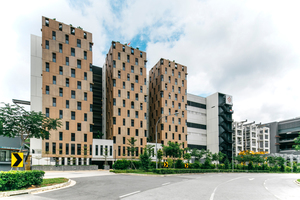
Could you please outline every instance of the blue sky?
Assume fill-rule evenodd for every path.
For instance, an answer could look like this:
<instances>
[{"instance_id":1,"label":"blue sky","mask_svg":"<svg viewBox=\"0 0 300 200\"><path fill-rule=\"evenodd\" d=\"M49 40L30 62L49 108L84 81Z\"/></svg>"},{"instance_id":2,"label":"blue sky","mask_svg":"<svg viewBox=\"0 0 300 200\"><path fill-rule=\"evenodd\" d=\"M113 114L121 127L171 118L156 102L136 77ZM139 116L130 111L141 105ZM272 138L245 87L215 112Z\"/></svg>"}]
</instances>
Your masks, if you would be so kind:
<instances>
[{"instance_id":1,"label":"blue sky","mask_svg":"<svg viewBox=\"0 0 300 200\"><path fill-rule=\"evenodd\" d=\"M124 43L131 42L131 47L138 47L147 53L147 67L148 71L160 58L170 59L187 66L188 72L188 92L198 95L205 96L218 92L232 95L234 100L234 119L261 122L266 122L299 117L300 109L298 105L300 98L298 77L300 73L300 29L296 25L300 16L298 10L300 2L295 0L280 1L276 0L192 0L188 1L176 0L159 1L135 0L114 1L104 0L75 1L59 0L48 1L31 0L14 2L4 1L0 3L2 10L0 14L1 24L5 29L0 36L7 39L2 41L1 59L2 63L0 70L0 102L11 102L12 98L30 100L30 34L41 36L41 22L42 16L54 18L64 23L82 27L93 34L93 65L102 66L112 40Z\"/></svg>"}]
</instances>

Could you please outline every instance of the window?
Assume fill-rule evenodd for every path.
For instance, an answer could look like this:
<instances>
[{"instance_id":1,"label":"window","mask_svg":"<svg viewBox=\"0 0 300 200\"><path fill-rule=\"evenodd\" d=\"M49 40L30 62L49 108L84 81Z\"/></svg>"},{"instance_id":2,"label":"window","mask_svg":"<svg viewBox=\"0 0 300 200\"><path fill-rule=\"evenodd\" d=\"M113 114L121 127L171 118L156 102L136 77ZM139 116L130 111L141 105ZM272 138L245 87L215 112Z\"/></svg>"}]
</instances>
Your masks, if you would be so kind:
<instances>
[{"instance_id":1,"label":"window","mask_svg":"<svg viewBox=\"0 0 300 200\"><path fill-rule=\"evenodd\" d=\"M161 81L164 81L164 75L161 75Z\"/></svg>"},{"instance_id":2,"label":"window","mask_svg":"<svg viewBox=\"0 0 300 200\"><path fill-rule=\"evenodd\" d=\"M123 100L123 107L125 107L125 100Z\"/></svg>"},{"instance_id":3,"label":"window","mask_svg":"<svg viewBox=\"0 0 300 200\"><path fill-rule=\"evenodd\" d=\"M87 93L84 93L84 100L87 101Z\"/></svg>"},{"instance_id":4,"label":"window","mask_svg":"<svg viewBox=\"0 0 300 200\"><path fill-rule=\"evenodd\" d=\"M113 122L114 126L116 123L116 119L117 118L113 117Z\"/></svg>"},{"instance_id":5,"label":"window","mask_svg":"<svg viewBox=\"0 0 300 200\"><path fill-rule=\"evenodd\" d=\"M127 95L127 99L130 99L130 92L128 90Z\"/></svg>"},{"instance_id":6,"label":"window","mask_svg":"<svg viewBox=\"0 0 300 200\"><path fill-rule=\"evenodd\" d=\"M134 55L134 49L131 49L131 54Z\"/></svg>"},{"instance_id":7,"label":"window","mask_svg":"<svg viewBox=\"0 0 300 200\"><path fill-rule=\"evenodd\" d=\"M130 74L127 74L127 80L130 81Z\"/></svg>"},{"instance_id":8,"label":"window","mask_svg":"<svg viewBox=\"0 0 300 200\"><path fill-rule=\"evenodd\" d=\"M131 126L134 127L134 121L135 120L131 119Z\"/></svg>"},{"instance_id":9,"label":"window","mask_svg":"<svg viewBox=\"0 0 300 200\"><path fill-rule=\"evenodd\" d=\"M178 137L180 141L181 139L181 134L178 134Z\"/></svg>"},{"instance_id":10,"label":"window","mask_svg":"<svg viewBox=\"0 0 300 200\"><path fill-rule=\"evenodd\" d=\"M63 117L63 111L61 110L59 110L59 118L62 119Z\"/></svg>"},{"instance_id":11,"label":"window","mask_svg":"<svg viewBox=\"0 0 300 200\"><path fill-rule=\"evenodd\" d=\"M71 48L71 56L75 56L75 48Z\"/></svg>"},{"instance_id":12,"label":"window","mask_svg":"<svg viewBox=\"0 0 300 200\"><path fill-rule=\"evenodd\" d=\"M75 141L75 133L71 133L71 141Z\"/></svg>"},{"instance_id":13,"label":"window","mask_svg":"<svg viewBox=\"0 0 300 200\"><path fill-rule=\"evenodd\" d=\"M118 52L118 60L120 60L120 52Z\"/></svg>"},{"instance_id":14,"label":"window","mask_svg":"<svg viewBox=\"0 0 300 200\"><path fill-rule=\"evenodd\" d=\"M130 128L127 128L127 135L130 135Z\"/></svg>"},{"instance_id":15,"label":"window","mask_svg":"<svg viewBox=\"0 0 300 200\"><path fill-rule=\"evenodd\" d=\"M71 155L75 155L75 144L71 144Z\"/></svg>"},{"instance_id":16,"label":"window","mask_svg":"<svg viewBox=\"0 0 300 200\"><path fill-rule=\"evenodd\" d=\"M70 33L73 35L75 35L75 28L74 27L70 27Z\"/></svg>"},{"instance_id":17,"label":"window","mask_svg":"<svg viewBox=\"0 0 300 200\"><path fill-rule=\"evenodd\" d=\"M93 71L93 69L92 66L93 66L90 62L90 71Z\"/></svg>"},{"instance_id":18,"label":"window","mask_svg":"<svg viewBox=\"0 0 300 200\"><path fill-rule=\"evenodd\" d=\"M56 76L53 76L53 83L55 86L56 82Z\"/></svg>"},{"instance_id":19,"label":"window","mask_svg":"<svg viewBox=\"0 0 300 200\"><path fill-rule=\"evenodd\" d=\"M92 43L89 43L89 50L92 51Z\"/></svg>"},{"instance_id":20,"label":"window","mask_svg":"<svg viewBox=\"0 0 300 200\"><path fill-rule=\"evenodd\" d=\"M69 123L70 122L66 121L66 130L69 130Z\"/></svg>"},{"instance_id":21,"label":"window","mask_svg":"<svg viewBox=\"0 0 300 200\"><path fill-rule=\"evenodd\" d=\"M77 144L77 155L81 155L81 144ZM80 159L80 158L79 157L79 159Z\"/></svg>"},{"instance_id":22,"label":"window","mask_svg":"<svg viewBox=\"0 0 300 200\"><path fill-rule=\"evenodd\" d=\"M52 144L52 154L56 154L56 143L54 141Z\"/></svg>"},{"instance_id":23,"label":"window","mask_svg":"<svg viewBox=\"0 0 300 200\"><path fill-rule=\"evenodd\" d=\"M184 102L184 96L182 96L182 102Z\"/></svg>"},{"instance_id":24,"label":"window","mask_svg":"<svg viewBox=\"0 0 300 200\"><path fill-rule=\"evenodd\" d=\"M123 126L125 126L126 121L124 117L123 120Z\"/></svg>"},{"instance_id":25,"label":"window","mask_svg":"<svg viewBox=\"0 0 300 200\"><path fill-rule=\"evenodd\" d=\"M182 111L182 117L184 117L184 111Z\"/></svg>"},{"instance_id":26,"label":"window","mask_svg":"<svg viewBox=\"0 0 300 200\"><path fill-rule=\"evenodd\" d=\"M69 87L69 80L70 79L66 78L66 87Z\"/></svg>"},{"instance_id":27,"label":"window","mask_svg":"<svg viewBox=\"0 0 300 200\"><path fill-rule=\"evenodd\" d=\"M139 118L138 113L138 111L135 111L135 118Z\"/></svg>"},{"instance_id":28,"label":"window","mask_svg":"<svg viewBox=\"0 0 300 200\"><path fill-rule=\"evenodd\" d=\"M66 152L65 150L67 156L68 154L69 156L69 145L70 144L66 143L66 150L65 148Z\"/></svg>"},{"instance_id":29,"label":"window","mask_svg":"<svg viewBox=\"0 0 300 200\"><path fill-rule=\"evenodd\" d=\"M172 76L174 76L174 69L172 69Z\"/></svg>"},{"instance_id":30,"label":"window","mask_svg":"<svg viewBox=\"0 0 300 200\"><path fill-rule=\"evenodd\" d=\"M135 82L138 83L138 75L136 75L135 78Z\"/></svg>"},{"instance_id":31,"label":"window","mask_svg":"<svg viewBox=\"0 0 300 200\"><path fill-rule=\"evenodd\" d=\"M140 58L142 58L142 52L140 52Z\"/></svg>"},{"instance_id":32,"label":"window","mask_svg":"<svg viewBox=\"0 0 300 200\"><path fill-rule=\"evenodd\" d=\"M130 117L130 110L128 110L127 113L127 117Z\"/></svg>"},{"instance_id":33,"label":"window","mask_svg":"<svg viewBox=\"0 0 300 200\"><path fill-rule=\"evenodd\" d=\"M69 57L66 57L66 65L69 66Z\"/></svg>"},{"instance_id":34,"label":"window","mask_svg":"<svg viewBox=\"0 0 300 200\"><path fill-rule=\"evenodd\" d=\"M90 104L90 112L94 111L93 110L93 106L94 105Z\"/></svg>"},{"instance_id":35,"label":"window","mask_svg":"<svg viewBox=\"0 0 300 200\"><path fill-rule=\"evenodd\" d=\"M87 34L88 33L84 32L84 39L87 39Z\"/></svg>"},{"instance_id":36,"label":"window","mask_svg":"<svg viewBox=\"0 0 300 200\"><path fill-rule=\"evenodd\" d=\"M81 123L77 123L77 131L81 131Z\"/></svg>"},{"instance_id":37,"label":"window","mask_svg":"<svg viewBox=\"0 0 300 200\"><path fill-rule=\"evenodd\" d=\"M177 100L177 94L175 94L175 100Z\"/></svg>"},{"instance_id":38,"label":"window","mask_svg":"<svg viewBox=\"0 0 300 200\"><path fill-rule=\"evenodd\" d=\"M93 86L94 85L90 84L90 89L91 93L93 90Z\"/></svg>"},{"instance_id":39,"label":"window","mask_svg":"<svg viewBox=\"0 0 300 200\"><path fill-rule=\"evenodd\" d=\"M69 108L69 100L66 100L66 108Z\"/></svg>"},{"instance_id":40,"label":"window","mask_svg":"<svg viewBox=\"0 0 300 200\"><path fill-rule=\"evenodd\" d=\"M160 91L160 97L163 98L164 96L164 92L162 91Z\"/></svg>"},{"instance_id":41,"label":"window","mask_svg":"<svg viewBox=\"0 0 300 200\"><path fill-rule=\"evenodd\" d=\"M113 98L113 106L116 106L116 100L117 99Z\"/></svg>"},{"instance_id":42,"label":"window","mask_svg":"<svg viewBox=\"0 0 300 200\"><path fill-rule=\"evenodd\" d=\"M81 82L79 81L77 81L77 89L81 89Z\"/></svg>"},{"instance_id":43,"label":"window","mask_svg":"<svg viewBox=\"0 0 300 200\"><path fill-rule=\"evenodd\" d=\"M75 91L73 90L71 90L71 98L74 99L75 99Z\"/></svg>"},{"instance_id":44,"label":"window","mask_svg":"<svg viewBox=\"0 0 300 200\"><path fill-rule=\"evenodd\" d=\"M69 36L67 35L65 35L65 43L68 44L69 44Z\"/></svg>"},{"instance_id":45,"label":"window","mask_svg":"<svg viewBox=\"0 0 300 200\"><path fill-rule=\"evenodd\" d=\"M121 116L121 110L122 109L118 108L118 116Z\"/></svg>"},{"instance_id":46,"label":"window","mask_svg":"<svg viewBox=\"0 0 300 200\"><path fill-rule=\"evenodd\" d=\"M75 111L71 111L71 120L75 120Z\"/></svg>"},{"instance_id":47,"label":"window","mask_svg":"<svg viewBox=\"0 0 300 200\"><path fill-rule=\"evenodd\" d=\"M147 119L147 113L144 113L144 119Z\"/></svg>"},{"instance_id":48,"label":"window","mask_svg":"<svg viewBox=\"0 0 300 200\"><path fill-rule=\"evenodd\" d=\"M178 103L178 108L181 109L181 103Z\"/></svg>"},{"instance_id":49,"label":"window","mask_svg":"<svg viewBox=\"0 0 300 200\"><path fill-rule=\"evenodd\" d=\"M131 66L131 73L134 73L134 66Z\"/></svg>"},{"instance_id":50,"label":"window","mask_svg":"<svg viewBox=\"0 0 300 200\"><path fill-rule=\"evenodd\" d=\"M134 102L132 100L131 104L131 108L134 109Z\"/></svg>"},{"instance_id":51,"label":"window","mask_svg":"<svg viewBox=\"0 0 300 200\"><path fill-rule=\"evenodd\" d=\"M178 78L181 78L181 74L182 73L178 72Z\"/></svg>"},{"instance_id":52,"label":"window","mask_svg":"<svg viewBox=\"0 0 300 200\"><path fill-rule=\"evenodd\" d=\"M135 84L131 83L131 90L134 91L134 85Z\"/></svg>"},{"instance_id":53,"label":"window","mask_svg":"<svg viewBox=\"0 0 300 200\"><path fill-rule=\"evenodd\" d=\"M122 49L124 53L125 51L125 46L122 46Z\"/></svg>"},{"instance_id":54,"label":"window","mask_svg":"<svg viewBox=\"0 0 300 200\"><path fill-rule=\"evenodd\" d=\"M129 64L130 60L130 55L127 55L127 61Z\"/></svg>"},{"instance_id":55,"label":"window","mask_svg":"<svg viewBox=\"0 0 300 200\"><path fill-rule=\"evenodd\" d=\"M75 78L75 69L71 69L71 77Z\"/></svg>"},{"instance_id":56,"label":"window","mask_svg":"<svg viewBox=\"0 0 300 200\"><path fill-rule=\"evenodd\" d=\"M62 24L59 24L59 30L62 31Z\"/></svg>"},{"instance_id":57,"label":"window","mask_svg":"<svg viewBox=\"0 0 300 200\"><path fill-rule=\"evenodd\" d=\"M93 132L93 126L94 125L90 124L90 132Z\"/></svg>"},{"instance_id":58,"label":"window","mask_svg":"<svg viewBox=\"0 0 300 200\"><path fill-rule=\"evenodd\" d=\"M46 72L49 72L49 63L46 62Z\"/></svg>"},{"instance_id":59,"label":"window","mask_svg":"<svg viewBox=\"0 0 300 200\"><path fill-rule=\"evenodd\" d=\"M44 42L46 43L45 46L46 49L49 49L49 41L47 40Z\"/></svg>"},{"instance_id":60,"label":"window","mask_svg":"<svg viewBox=\"0 0 300 200\"><path fill-rule=\"evenodd\" d=\"M136 93L135 96L135 100L138 101L138 93Z\"/></svg>"},{"instance_id":61,"label":"window","mask_svg":"<svg viewBox=\"0 0 300 200\"><path fill-rule=\"evenodd\" d=\"M84 113L84 121L87 121L87 113Z\"/></svg>"},{"instance_id":62,"label":"window","mask_svg":"<svg viewBox=\"0 0 300 200\"><path fill-rule=\"evenodd\" d=\"M45 18L45 26L48 26L49 28L49 19L47 18Z\"/></svg>"},{"instance_id":63,"label":"window","mask_svg":"<svg viewBox=\"0 0 300 200\"><path fill-rule=\"evenodd\" d=\"M54 53L52 53L52 62L56 62L56 54Z\"/></svg>"},{"instance_id":64,"label":"window","mask_svg":"<svg viewBox=\"0 0 300 200\"><path fill-rule=\"evenodd\" d=\"M47 87L46 85L46 94L49 94L49 90L50 90L48 85Z\"/></svg>"},{"instance_id":65,"label":"window","mask_svg":"<svg viewBox=\"0 0 300 200\"><path fill-rule=\"evenodd\" d=\"M81 110L81 102L77 102L77 110Z\"/></svg>"},{"instance_id":66,"label":"window","mask_svg":"<svg viewBox=\"0 0 300 200\"><path fill-rule=\"evenodd\" d=\"M84 60L87 60L87 53L88 52L84 51Z\"/></svg>"},{"instance_id":67,"label":"window","mask_svg":"<svg viewBox=\"0 0 300 200\"><path fill-rule=\"evenodd\" d=\"M46 117L49 117L49 108L46 108Z\"/></svg>"},{"instance_id":68,"label":"window","mask_svg":"<svg viewBox=\"0 0 300 200\"><path fill-rule=\"evenodd\" d=\"M164 114L164 108L161 108L161 114Z\"/></svg>"},{"instance_id":69,"label":"window","mask_svg":"<svg viewBox=\"0 0 300 200\"><path fill-rule=\"evenodd\" d=\"M178 118L178 123L180 126L181 122L181 118Z\"/></svg>"},{"instance_id":70,"label":"window","mask_svg":"<svg viewBox=\"0 0 300 200\"><path fill-rule=\"evenodd\" d=\"M87 80L87 72L84 72L84 80Z\"/></svg>"},{"instance_id":71,"label":"window","mask_svg":"<svg viewBox=\"0 0 300 200\"><path fill-rule=\"evenodd\" d=\"M118 127L118 132L119 136L121 133L121 129L122 128Z\"/></svg>"},{"instance_id":72,"label":"window","mask_svg":"<svg viewBox=\"0 0 300 200\"><path fill-rule=\"evenodd\" d=\"M175 125L175 132L178 132L178 127L179 126Z\"/></svg>"},{"instance_id":73,"label":"window","mask_svg":"<svg viewBox=\"0 0 300 200\"><path fill-rule=\"evenodd\" d=\"M52 40L56 40L56 32L54 31L52 31Z\"/></svg>"},{"instance_id":74,"label":"window","mask_svg":"<svg viewBox=\"0 0 300 200\"><path fill-rule=\"evenodd\" d=\"M81 66L81 60L77 60L77 68L79 68L80 70Z\"/></svg>"},{"instance_id":75,"label":"window","mask_svg":"<svg viewBox=\"0 0 300 200\"><path fill-rule=\"evenodd\" d=\"M79 39L77 39L77 47L81 48L81 40Z\"/></svg>"},{"instance_id":76,"label":"window","mask_svg":"<svg viewBox=\"0 0 300 200\"><path fill-rule=\"evenodd\" d=\"M134 135L138 136L139 134L139 133L137 128L135 132L137 133Z\"/></svg>"},{"instance_id":77,"label":"window","mask_svg":"<svg viewBox=\"0 0 300 200\"><path fill-rule=\"evenodd\" d=\"M177 79L175 77L175 85L177 85Z\"/></svg>"},{"instance_id":78,"label":"window","mask_svg":"<svg viewBox=\"0 0 300 200\"><path fill-rule=\"evenodd\" d=\"M117 80L113 79L113 87L116 87L116 81Z\"/></svg>"},{"instance_id":79,"label":"window","mask_svg":"<svg viewBox=\"0 0 300 200\"><path fill-rule=\"evenodd\" d=\"M135 58L135 65L138 65L138 58Z\"/></svg>"},{"instance_id":80,"label":"window","mask_svg":"<svg viewBox=\"0 0 300 200\"><path fill-rule=\"evenodd\" d=\"M125 89L125 82L123 82L123 89Z\"/></svg>"}]
</instances>

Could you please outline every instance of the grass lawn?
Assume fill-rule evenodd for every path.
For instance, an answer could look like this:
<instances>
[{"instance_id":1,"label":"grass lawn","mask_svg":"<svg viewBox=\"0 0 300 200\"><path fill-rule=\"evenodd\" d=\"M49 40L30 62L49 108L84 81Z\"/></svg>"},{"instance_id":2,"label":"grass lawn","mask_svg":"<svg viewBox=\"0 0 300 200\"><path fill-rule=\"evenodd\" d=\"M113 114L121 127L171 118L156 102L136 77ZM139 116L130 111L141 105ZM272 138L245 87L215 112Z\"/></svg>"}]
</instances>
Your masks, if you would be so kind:
<instances>
[{"instance_id":1,"label":"grass lawn","mask_svg":"<svg viewBox=\"0 0 300 200\"><path fill-rule=\"evenodd\" d=\"M68 179L66 178L52 178L48 179L43 179L43 180L42 184L37 187L44 187L53 185L63 183L68 181Z\"/></svg>"},{"instance_id":2,"label":"grass lawn","mask_svg":"<svg viewBox=\"0 0 300 200\"><path fill-rule=\"evenodd\" d=\"M156 173L150 172L146 172L142 170L110 170L111 172L118 173L129 173L142 174L157 175Z\"/></svg>"},{"instance_id":3,"label":"grass lawn","mask_svg":"<svg viewBox=\"0 0 300 200\"><path fill-rule=\"evenodd\" d=\"M300 182L300 179L297 179L298 182Z\"/></svg>"}]
</instances>

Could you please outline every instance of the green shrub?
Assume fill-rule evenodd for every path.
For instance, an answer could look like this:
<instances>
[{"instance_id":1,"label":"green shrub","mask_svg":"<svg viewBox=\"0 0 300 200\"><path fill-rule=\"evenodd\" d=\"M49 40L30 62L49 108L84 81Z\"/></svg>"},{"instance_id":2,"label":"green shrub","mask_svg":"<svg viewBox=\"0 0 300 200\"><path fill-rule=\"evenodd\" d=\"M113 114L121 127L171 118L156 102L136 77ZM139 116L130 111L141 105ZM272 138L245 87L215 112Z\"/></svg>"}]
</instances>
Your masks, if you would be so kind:
<instances>
[{"instance_id":1,"label":"green shrub","mask_svg":"<svg viewBox=\"0 0 300 200\"><path fill-rule=\"evenodd\" d=\"M291 167L290 166L286 166L285 168L285 172L291 172Z\"/></svg>"},{"instance_id":2,"label":"green shrub","mask_svg":"<svg viewBox=\"0 0 300 200\"><path fill-rule=\"evenodd\" d=\"M177 159L179 160L176 160L175 164L175 168L180 169L185 168L183 161L181 159Z\"/></svg>"},{"instance_id":3,"label":"green shrub","mask_svg":"<svg viewBox=\"0 0 300 200\"><path fill-rule=\"evenodd\" d=\"M173 166L173 160L171 158L167 158L168 166L168 168L172 168Z\"/></svg>"},{"instance_id":4,"label":"green shrub","mask_svg":"<svg viewBox=\"0 0 300 200\"><path fill-rule=\"evenodd\" d=\"M162 174L170 174L187 173L208 173L217 172L215 173L224 172L232 172L232 169L219 169L221 170L213 169L153 169L152 171L153 173ZM269 173L269 171L265 170L260 170L262 171L256 170L248 170L250 171L242 170L234 170L234 172L239 172L256 173Z\"/></svg>"},{"instance_id":5,"label":"green shrub","mask_svg":"<svg viewBox=\"0 0 300 200\"><path fill-rule=\"evenodd\" d=\"M254 170L254 167L252 162L249 162L248 166L248 170Z\"/></svg>"},{"instance_id":6,"label":"green shrub","mask_svg":"<svg viewBox=\"0 0 300 200\"><path fill-rule=\"evenodd\" d=\"M156 162L151 162L150 165L150 169L155 169L156 167ZM159 168L159 164L158 162L158 166ZM163 165L163 163L160 164Z\"/></svg>"},{"instance_id":7,"label":"green shrub","mask_svg":"<svg viewBox=\"0 0 300 200\"><path fill-rule=\"evenodd\" d=\"M195 161L190 168L195 169L200 169L201 167L201 165L199 161Z\"/></svg>"},{"instance_id":8,"label":"green shrub","mask_svg":"<svg viewBox=\"0 0 300 200\"><path fill-rule=\"evenodd\" d=\"M136 169L141 169L142 167L142 162L139 160L133 160L132 162ZM131 161L129 159L129 165ZM134 167L133 168L134 170Z\"/></svg>"},{"instance_id":9,"label":"green shrub","mask_svg":"<svg viewBox=\"0 0 300 200\"><path fill-rule=\"evenodd\" d=\"M227 157L224 163L224 167L225 169L229 169L230 162L229 161Z\"/></svg>"},{"instance_id":10,"label":"green shrub","mask_svg":"<svg viewBox=\"0 0 300 200\"><path fill-rule=\"evenodd\" d=\"M297 165L295 163L293 166L293 172L297 172L298 170L297 169Z\"/></svg>"},{"instance_id":11,"label":"green shrub","mask_svg":"<svg viewBox=\"0 0 300 200\"><path fill-rule=\"evenodd\" d=\"M130 161L129 160L121 159L123 160L118 160L114 163L112 167L113 167L113 169L123 170L128 169L130 165Z\"/></svg>"},{"instance_id":12,"label":"green shrub","mask_svg":"<svg viewBox=\"0 0 300 200\"><path fill-rule=\"evenodd\" d=\"M28 187L32 185L39 185L42 183L44 174L46 172L42 171L34 170L32 171L16 171L0 172L0 191L5 191L18 189Z\"/></svg>"}]
</instances>

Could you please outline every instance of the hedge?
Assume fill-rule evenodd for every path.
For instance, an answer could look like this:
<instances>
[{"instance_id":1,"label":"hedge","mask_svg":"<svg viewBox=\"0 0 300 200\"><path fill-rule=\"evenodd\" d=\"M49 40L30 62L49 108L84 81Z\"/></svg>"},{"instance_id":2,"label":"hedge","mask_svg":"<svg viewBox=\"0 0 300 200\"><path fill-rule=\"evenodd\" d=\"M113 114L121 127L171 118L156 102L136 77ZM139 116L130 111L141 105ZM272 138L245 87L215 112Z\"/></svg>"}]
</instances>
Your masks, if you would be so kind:
<instances>
[{"instance_id":1,"label":"hedge","mask_svg":"<svg viewBox=\"0 0 300 200\"><path fill-rule=\"evenodd\" d=\"M171 174L188 173L208 173L215 172L217 173L222 172L220 173L228 172L232 172L232 170L230 169L195 169L153 169L149 171L152 171L153 173L162 174ZM269 170L234 170L234 172L240 172L257 173L269 173Z\"/></svg>"},{"instance_id":2,"label":"hedge","mask_svg":"<svg viewBox=\"0 0 300 200\"><path fill-rule=\"evenodd\" d=\"M0 174L0 191L6 191L19 189L28 187L32 185L39 185L42 183L45 172L43 171L34 170L32 171L11 171L5 172L1 171Z\"/></svg>"}]
</instances>

